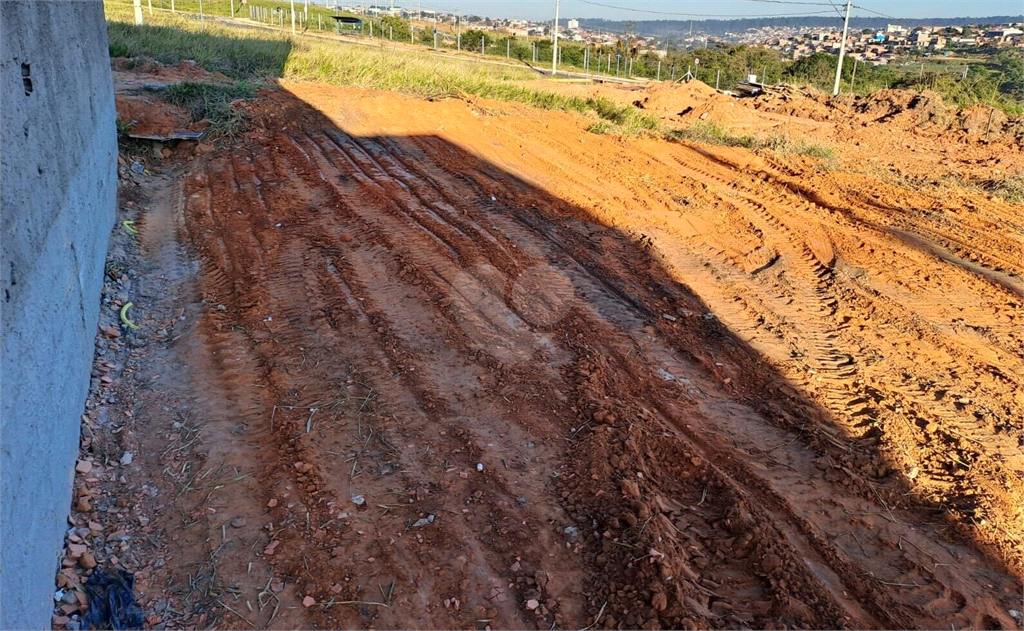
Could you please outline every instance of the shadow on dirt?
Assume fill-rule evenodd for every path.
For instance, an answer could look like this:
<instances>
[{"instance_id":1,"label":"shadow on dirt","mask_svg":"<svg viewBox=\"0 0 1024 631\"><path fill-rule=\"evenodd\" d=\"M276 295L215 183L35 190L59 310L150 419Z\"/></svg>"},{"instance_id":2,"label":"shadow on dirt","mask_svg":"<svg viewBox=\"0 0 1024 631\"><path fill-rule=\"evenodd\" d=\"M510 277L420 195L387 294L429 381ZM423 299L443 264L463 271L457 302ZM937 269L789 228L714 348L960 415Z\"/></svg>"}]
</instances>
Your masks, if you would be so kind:
<instances>
[{"instance_id":1,"label":"shadow on dirt","mask_svg":"<svg viewBox=\"0 0 1024 631\"><path fill-rule=\"evenodd\" d=\"M426 418L423 431L468 414L456 401L466 396L499 402L514 393L546 393L559 401L545 419L517 410L475 421L478 433L517 423L525 432L565 430L564 467L547 489L587 538L581 553L590 573L583 610L616 626L764 626L770 623L816 627L906 627L949 623L1012 628L1014 623L988 594L1019 590L1000 560L977 550L944 518L944 508L914 494L907 480L887 463L870 432L856 440L714 317L694 289L673 281L644 237L594 223L589 214L438 136L355 136L285 90L266 94L251 110L255 129L242 143L216 150L193 165L187 194L208 197L210 205L185 210L191 243L203 259L209 301L226 305L266 374L252 376L282 396L301 391L308 400L337 399L329 373L306 362L313 347L331 348L333 338L364 363L375 353L390 357L394 388L409 396L382 394L383 405ZM545 571L545 552L527 533L501 532L519 542L523 566ZM476 366L489 375L472 384L455 378L439 355ZM484 536L485 558L510 583L501 542ZM267 347L265 313L283 312L284 344ZM516 484L499 479L490 490L515 506ZM339 571L326 560L301 559L326 575ZM539 623L557 622L557 607L549 604ZM344 622L334 611L325 613L324 625Z\"/></svg>"}]
</instances>

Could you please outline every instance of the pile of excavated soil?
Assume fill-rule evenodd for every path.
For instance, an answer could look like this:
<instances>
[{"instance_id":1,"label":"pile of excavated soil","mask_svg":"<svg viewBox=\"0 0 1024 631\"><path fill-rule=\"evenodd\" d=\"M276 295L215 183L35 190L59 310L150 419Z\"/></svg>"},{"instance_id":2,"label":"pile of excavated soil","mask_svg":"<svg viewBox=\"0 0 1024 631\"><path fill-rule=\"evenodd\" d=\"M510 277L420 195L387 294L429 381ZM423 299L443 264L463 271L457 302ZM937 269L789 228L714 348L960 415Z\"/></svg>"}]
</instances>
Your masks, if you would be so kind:
<instances>
[{"instance_id":1,"label":"pile of excavated soil","mask_svg":"<svg viewBox=\"0 0 1024 631\"><path fill-rule=\"evenodd\" d=\"M192 131L201 131L209 125L208 121L193 122L190 115L182 109L154 96L120 94L116 96L117 121L129 126L129 134L135 136L167 136L175 132Z\"/></svg>"}]
</instances>

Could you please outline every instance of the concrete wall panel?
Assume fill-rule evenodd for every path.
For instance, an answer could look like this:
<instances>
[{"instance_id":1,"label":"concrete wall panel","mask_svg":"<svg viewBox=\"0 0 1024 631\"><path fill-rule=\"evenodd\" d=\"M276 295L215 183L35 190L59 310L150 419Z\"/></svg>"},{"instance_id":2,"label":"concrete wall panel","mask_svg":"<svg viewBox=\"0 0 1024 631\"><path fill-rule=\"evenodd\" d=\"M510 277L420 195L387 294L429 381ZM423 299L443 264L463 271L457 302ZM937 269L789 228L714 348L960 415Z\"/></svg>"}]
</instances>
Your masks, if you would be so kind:
<instances>
[{"instance_id":1,"label":"concrete wall panel","mask_svg":"<svg viewBox=\"0 0 1024 631\"><path fill-rule=\"evenodd\" d=\"M49 628L57 560L67 522L79 435L79 419L88 390L105 256L115 211L117 151L114 101L102 4L98 1L48 2L6 0L0 3L0 261L0 492L0 628Z\"/></svg>"}]
</instances>

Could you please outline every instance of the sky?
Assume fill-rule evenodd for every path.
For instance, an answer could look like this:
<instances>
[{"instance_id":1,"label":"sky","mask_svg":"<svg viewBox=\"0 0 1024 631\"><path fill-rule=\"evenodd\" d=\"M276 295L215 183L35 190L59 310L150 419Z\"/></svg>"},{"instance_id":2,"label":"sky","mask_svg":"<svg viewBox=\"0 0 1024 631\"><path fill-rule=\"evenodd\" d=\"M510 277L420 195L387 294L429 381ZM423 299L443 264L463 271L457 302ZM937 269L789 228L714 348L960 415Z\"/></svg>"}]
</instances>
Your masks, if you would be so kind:
<instances>
[{"instance_id":1,"label":"sky","mask_svg":"<svg viewBox=\"0 0 1024 631\"><path fill-rule=\"evenodd\" d=\"M787 15L805 15L820 12L836 13L826 0L560 0L560 18L582 17L618 20L703 19L753 17ZM897 18L981 17L995 15L1021 15L1022 3L1018 0L855 0L853 4L864 8L851 10L851 16L878 17L873 11ZM460 10L464 13L497 18L548 20L553 18L555 0L419 0L394 0L394 5L409 8L421 7L449 11ZM388 5L392 0L367 0L368 4ZM845 0L830 0L837 6L842 6ZM359 4L354 0L348 0L348 4ZM337 0L343 6L346 0ZM667 15L671 13L688 15Z\"/></svg>"}]
</instances>

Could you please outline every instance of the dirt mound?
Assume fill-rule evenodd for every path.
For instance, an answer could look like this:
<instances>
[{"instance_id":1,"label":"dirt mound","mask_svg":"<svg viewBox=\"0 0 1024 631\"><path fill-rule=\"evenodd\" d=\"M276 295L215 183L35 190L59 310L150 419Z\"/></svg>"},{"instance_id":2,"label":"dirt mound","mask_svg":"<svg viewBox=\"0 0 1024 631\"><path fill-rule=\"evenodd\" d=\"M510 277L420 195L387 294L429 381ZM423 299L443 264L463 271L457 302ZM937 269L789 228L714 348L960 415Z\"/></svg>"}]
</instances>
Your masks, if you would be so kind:
<instances>
[{"instance_id":1,"label":"dirt mound","mask_svg":"<svg viewBox=\"0 0 1024 631\"><path fill-rule=\"evenodd\" d=\"M957 115L959 126L963 131L970 135L987 135L994 132L1001 136L1005 133L1009 132L1011 128L1020 126L1020 117L1016 117L1016 120L1012 120L1002 111L989 107L978 105L961 110Z\"/></svg>"},{"instance_id":2,"label":"dirt mound","mask_svg":"<svg viewBox=\"0 0 1024 631\"><path fill-rule=\"evenodd\" d=\"M199 81L228 81L228 77L220 73L207 71L194 61L185 59L176 65L165 64L148 57L136 57L130 58L119 57L110 59L112 71L143 74L151 79L164 80L168 82Z\"/></svg>"},{"instance_id":3,"label":"dirt mound","mask_svg":"<svg viewBox=\"0 0 1024 631\"><path fill-rule=\"evenodd\" d=\"M169 136L176 132L194 132L201 131L209 125L207 121L193 122L187 112L158 98L146 95L116 95L116 104L119 124L128 128L128 133L133 136Z\"/></svg>"},{"instance_id":4,"label":"dirt mound","mask_svg":"<svg viewBox=\"0 0 1024 631\"><path fill-rule=\"evenodd\" d=\"M647 88L640 94L644 95L633 103L637 107L660 115L677 116L683 116L691 110L705 107L719 99L728 99L718 93L714 89L699 81L694 81L687 83L659 83Z\"/></svg>"},{"instance_id":5,"label":"dirt mound","mask_svg":"<svg viewBox=\"0 0 1024 631\"><path fill-rule=\"evenodd\" d=\"M819 92L812 87L798 88L791 86L780 86L749 99L743 99L742 104L757 110L801 118L809 119L820 122L831 120L836 112L835 108L830 106L827 96Z\"/></svg>"},{"instance_id":6,"label":"dirt mound","mask_svg":"<svg viewBox=\"0 0 1024 631\"><path fill-rule=\"evenodd\" d=\"M940 95L931 91L915 92L905 90L887 89L878 91L864 97L859 97L854 103L852 110L872 123L892 123L903 129L931 126L946 130L954 119L952 111L943 101ZM845 109L850 101L840 96L832 99L832 105L838 109Z\"/></svg>"}]
</instances>

